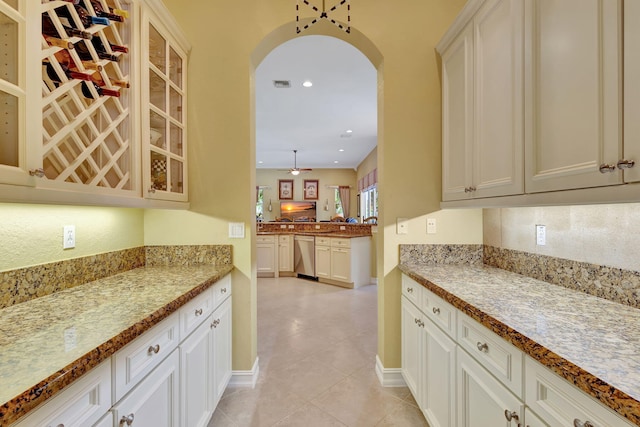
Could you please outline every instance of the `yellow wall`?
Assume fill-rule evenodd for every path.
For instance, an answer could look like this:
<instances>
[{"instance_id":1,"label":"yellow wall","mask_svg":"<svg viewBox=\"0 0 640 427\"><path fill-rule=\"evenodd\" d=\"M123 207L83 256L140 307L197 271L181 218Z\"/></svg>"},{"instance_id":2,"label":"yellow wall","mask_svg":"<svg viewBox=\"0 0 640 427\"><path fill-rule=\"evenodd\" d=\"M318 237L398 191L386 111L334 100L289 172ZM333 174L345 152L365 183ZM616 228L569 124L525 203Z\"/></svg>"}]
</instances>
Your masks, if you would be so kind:
<instances>
[{"instance_id":1,"label":"yellow wall","mask_svg":"<svg viewBox=\"0 0 640 427\"><path fill-rule=\"evenodd\" d=\"M319 181L319 191L316 209L317 221L329 220L335 214L335 189L326 187L341 185L351 187L351 204L349 216L355 217L357 212L356 200L357 192L356 172L352 169L315 169L311 172L294 177L284 172L272 169L256 169L256 185L270 187L264 189L264 199L265 203L264 220L269 221L273 220L280 215L278 192L278 179L294 179L294 201L303 201L303 187L304 180L315 179ZM267 210L270 199L272 204L272 213ZM325 211L324 207L328 200L329 211Z\"/></svg>"},{"instance_id":2,"label":"yellow wall","mask_svg":"<svg viewBox=\"0 0 640 427\"><path fill-rule=\"evenodd\" d=\"M377 168L377 160L378 162L377 153L377 147L375 147L363 160L357 167L357 180L359 180L373 170Z\"/></svg>"},{"instance_id":3,"label":"yellow wall","mask_svg":"<svg viewBox=\"0 0 640 427\"><path fill-rule=\"evenodd\" d=\"M441 100L437 57L434 46L466 1L457 0L351 0L353 30L351 34L341 33L325 20L313 27L311 33L333 35L352 43L371 59L379 74L378 163L382 231L377 242L379 293L379 355L385 367L400 367L400 276L397 270L399 238L394 234L396 217L418 218L439 209L441 180L440 176ZM224 236L228 220L244 222L254 231L255 175L255 150L253 72L260 60L280 43L295 37L295 9L290 1L247 0L240 2L202 1L186 3L182 0L164 0L193 45L189 61L189 154L192 213L153 212L146 215L147 240L161 243L186 234ZM253 232L246 239L234 242L234 262L239 271L238 286L234 288L234 369L249 370L256 356L255 264ZM479 213L472 211L462 211L463 222L455 227L448 227L443 219L438 236L441 241L456 240L461 234L470 243L482 243L476 235L481 226L475 219ZM417 232L413 244L428 241L426 234ZM201 222L200 214L210 218ZM166 236L170 228L174 237ZM444 219L448 212L439 213Z\"/></svg>"},{"instance_id":4,"label":"yellow wall","mask_svg":"<svg viewBox=\"0 0 640 427\"><path fill-rule=\"evenodd\" d=\"M0 271L8 270L135 247L143 246L143 211L139 209L88 207L17 204L16 204L0 203ZM76 225L76 248L62 250L63 230L64 225Z\"/></svg>"}]
</instances>

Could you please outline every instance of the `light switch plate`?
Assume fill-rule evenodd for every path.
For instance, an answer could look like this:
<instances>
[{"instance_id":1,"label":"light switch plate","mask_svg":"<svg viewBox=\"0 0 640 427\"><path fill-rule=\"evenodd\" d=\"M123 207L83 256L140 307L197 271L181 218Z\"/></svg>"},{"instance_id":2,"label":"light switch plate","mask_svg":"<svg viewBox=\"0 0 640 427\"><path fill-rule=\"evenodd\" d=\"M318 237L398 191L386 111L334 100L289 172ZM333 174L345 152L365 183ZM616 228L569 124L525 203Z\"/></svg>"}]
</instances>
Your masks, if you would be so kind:
<instances>
[{"instance_id":1,"label":"light switch plate","mask_svg":"<svg viewBox=\"0 0 640 427\"><path fill-rule=\"evenodd\" d=\"M76 242L76 234L75 225L67 225L63 227L63 249L70 249L75 248Z\"/></svg>"},{"instance_id":2,"label":"light switch plate","mask_svg":"<svg viewBox=\"0 0 640 427\"><path fill-rule=\"evenodd\" d=\"M397 218L397 234L408 234L408 230L409 220L406 218Z\"/></svg>"},{"instance_id":3,"label":"light switch plate","mask_svg":"<svg viewBox=\"0 0 640 427\"><path fill-rule=\"evenodd\" d=\"M434 218L427 218L427 234L436 234L436 219Z\"/></svg>"},{"instance_id":4,"label":"light switch plate","mask_svg":"<svg viewBox=\"0 0 640 427\"><path fill-rule=\"evenodd\" d=\"M245 237L245 228L244 223L229 223L229 238L236 238L241 239Z\"/></svg>"},{"instance_id":5,"label":"light switch plate","mask_svg":"<svg viewBox=\"0 0 640 427\"><path fill-rule=\"evenodd\" d=\"M546 226L544 225L536 225L536 243L539 247L540 246L546 245Z\"/></svg>"}]
</instances>

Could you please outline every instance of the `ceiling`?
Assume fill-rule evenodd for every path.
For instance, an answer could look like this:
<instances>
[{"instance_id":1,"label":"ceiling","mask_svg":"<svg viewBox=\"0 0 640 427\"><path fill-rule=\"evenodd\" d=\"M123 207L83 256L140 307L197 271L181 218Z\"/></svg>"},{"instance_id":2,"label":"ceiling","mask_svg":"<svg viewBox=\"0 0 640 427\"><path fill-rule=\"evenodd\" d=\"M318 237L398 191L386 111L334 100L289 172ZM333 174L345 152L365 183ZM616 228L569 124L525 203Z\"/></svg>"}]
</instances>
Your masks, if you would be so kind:
<instances>
[{"instance_id":1,"label":"ceiling","mask_svg":"<svg viewBox=\"0 0 640 427\"><path fill-rule=\"evenodd\" d=\"M256 168L288 169L293 167L294 159L293 149L297 149L297 167L302 168L356 168L377 144L377 72L371 63L361 52L351 45L335 37L311 35L296 38L280 45L269 54L258 67L255 74L256 112ZM274 80L286 80L291 82L291 88L278 89L274 85ZM314 85L309 88L301 86L306 79Z\"/></svg>"}]
</instances>

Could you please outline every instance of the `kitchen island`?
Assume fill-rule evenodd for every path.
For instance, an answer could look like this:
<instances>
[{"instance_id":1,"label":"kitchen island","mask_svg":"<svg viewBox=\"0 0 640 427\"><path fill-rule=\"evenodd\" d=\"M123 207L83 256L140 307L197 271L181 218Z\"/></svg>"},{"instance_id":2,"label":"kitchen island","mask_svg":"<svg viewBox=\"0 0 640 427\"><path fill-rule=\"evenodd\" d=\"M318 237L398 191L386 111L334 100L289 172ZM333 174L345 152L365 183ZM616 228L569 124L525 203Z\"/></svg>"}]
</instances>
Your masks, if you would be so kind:
<instances>
[{"instance_id":1,"label":"kitchen island","mask_svg":"<svg viewBox=\"0 0 640 427\"><path fill-rule=\"evenodd\" d=\"M568 385L576 387L601 404L602 410L609 409L629 420L628 424L620 418L612 422L585 424L586 420L571 419L575 425L619 426L640 424L640 312L634 308L488 266L463 264L445 265L434 265L403 263L399 268L411 282L424 286L425 294L434 295L454 307L458 314L458 330L450 334L454 341L462 342L473 334L466 337L460 322L477 323L499 337L522 354L520 374L511 379L517 384L508 386L526 405L525 415L530 408L545 419L544 424L526 423L532 425L554 425L568 405L562 406L560 400L567 396L557 391ZM482 340L474 341L469 352L459 351L474 357L489 356L491 352ZM558 389L547 388L537 382L548 373L562 381ZM407 296L415 293L412 285L403 285L403 305L407 304ZM514 356L504 370L513 369L519 358ZM595 400L583 405L588 410L599 406ZM457 399L462 397L464 385L458 383ZM424 313L440 314L441 310L435 306ZM455 374L459 377L466 371L458 369ZM464 415L458 411L458 418ZM465 406L458 402L457 407Z\"/></svg>"},{"instance_id":2,"label":"kitchen island","mask_svg":"<svg viewBox=\"0 0 640 427\"><path fill-rule=\"evenodd\" d=\"M230 264L218 265L201 265L189 267L146 267L128 271L0 310L0 426L7 426L105 361L129 343L169 317L190 301L199 297L230 273L233 268Z\"/></svg>"}]
</instances>

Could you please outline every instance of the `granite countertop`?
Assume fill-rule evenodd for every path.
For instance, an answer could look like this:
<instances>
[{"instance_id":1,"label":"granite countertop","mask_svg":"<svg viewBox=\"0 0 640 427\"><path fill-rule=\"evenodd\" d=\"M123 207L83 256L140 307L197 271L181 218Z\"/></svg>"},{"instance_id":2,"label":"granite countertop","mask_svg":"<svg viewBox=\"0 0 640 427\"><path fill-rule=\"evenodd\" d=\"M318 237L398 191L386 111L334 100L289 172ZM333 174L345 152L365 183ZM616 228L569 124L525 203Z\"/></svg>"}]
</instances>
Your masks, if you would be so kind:
<instances>
[{"instance_id":1,"label":"granite countertop","mask_svg":"<svg viewBox=\"0 0 640 427\"><path fill-rule=\"evenodd\" d=\"M229 273L233 269L232 265L201 265L190 267L145 267L118 274L0 310L0 426L8 425L101 362Z\"/></svg>"},{"instance_id":2,"label":"granite countertop","mask_svg":"<svg viewBox=\"0 0 640 427\"><path fill-rule=\"evenodd\" d=\"M400 270L465 313L481 323L538 361L634 423L640 426L640 310L582 293L499 269L482 265L434 265L400 264Z\"/></svg>"}]
</instances>

